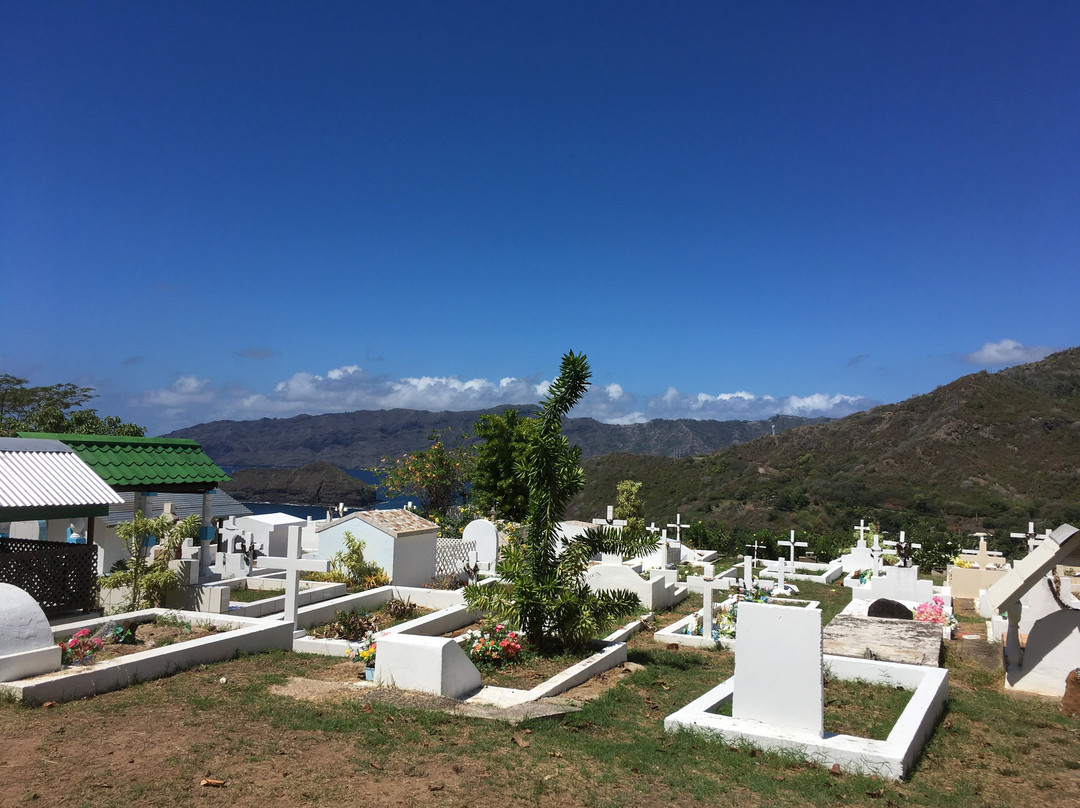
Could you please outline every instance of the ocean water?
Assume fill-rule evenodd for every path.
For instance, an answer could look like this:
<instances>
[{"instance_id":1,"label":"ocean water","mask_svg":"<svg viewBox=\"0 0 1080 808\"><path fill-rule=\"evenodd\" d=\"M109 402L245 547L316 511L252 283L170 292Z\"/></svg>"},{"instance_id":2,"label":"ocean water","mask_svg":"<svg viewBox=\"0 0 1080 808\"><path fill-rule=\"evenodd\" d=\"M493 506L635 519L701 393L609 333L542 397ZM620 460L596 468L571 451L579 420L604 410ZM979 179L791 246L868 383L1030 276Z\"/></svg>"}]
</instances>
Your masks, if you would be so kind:
<instances>
[{"instance_id":1,"label":"ocean water","mask_svg":"<svg viewBox=\"0 0 1080 808\"><path fill-rule=\"evenodd\" d=\"M256 503L246 502L242 503L251 510L255 515L281 512L300 518L310 517L319 520L326 519L326 508L322 506L309 506L280 503ZM378 500L374 507L378 509L403 508L412 498L407 496L387 498L385 490L377 489ZM343 469L350 475L370 485L376 485L376 477L369 469ZM238 468L222 468L225 472L230 474L238 470Z\"/></svg>"}]
</instances>

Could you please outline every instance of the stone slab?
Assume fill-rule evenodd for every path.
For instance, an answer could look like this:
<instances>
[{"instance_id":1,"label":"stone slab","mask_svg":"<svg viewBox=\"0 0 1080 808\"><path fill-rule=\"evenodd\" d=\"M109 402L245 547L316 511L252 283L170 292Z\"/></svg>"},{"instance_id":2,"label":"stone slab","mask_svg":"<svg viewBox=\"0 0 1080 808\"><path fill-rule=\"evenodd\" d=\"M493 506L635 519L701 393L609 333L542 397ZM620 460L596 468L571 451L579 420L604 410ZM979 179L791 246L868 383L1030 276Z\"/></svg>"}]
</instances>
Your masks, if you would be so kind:
<instances>
[{"instance_id":1,"label":"stone slab","mask_svg":"<svg viewBox=\"0 0 1080 808\"><path fill-rule=\"evenodd\" d=\"M821 736L824 730L821 611L745 601L739 604L736 633L739 643L736 651L735 680L739 683L732 703L732 718L748 720Z\"/></svg>"},{"instance_id":2,"label":"stone slab","mask_svg":"<svg viewBox=\"0 0 1080 808\"><path fill-rule=\"evenodd\" d=\"M941 666L943 651L942 631L940 624L882 618L861 617L840 614L834 617L822 632L823 651L827 654L858 658L870 658L883 661L937 667Z\"/></svg>"}]
</instances>

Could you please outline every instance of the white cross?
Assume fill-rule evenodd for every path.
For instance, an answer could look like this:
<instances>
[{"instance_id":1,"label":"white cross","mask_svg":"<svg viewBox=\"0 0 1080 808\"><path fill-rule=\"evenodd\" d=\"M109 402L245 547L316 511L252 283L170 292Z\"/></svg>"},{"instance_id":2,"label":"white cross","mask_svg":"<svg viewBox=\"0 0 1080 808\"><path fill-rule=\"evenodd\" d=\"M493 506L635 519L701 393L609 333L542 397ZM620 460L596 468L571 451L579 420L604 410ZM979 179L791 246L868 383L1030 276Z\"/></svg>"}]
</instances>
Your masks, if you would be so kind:
<instances>
[{"instance_id":1,"label":"white cross","mask_svg":"<svg viewBox=\"0 0 1080 808\"><path fill-rule=\"evenodd\" d=\"M872 528L865 525L865 519L861 519L859 525L853 528L855 531L859 533L859 539L865 542L866 534L870 532Z\"/></svg>"},{"instance_id":2,"label":"white cross","mask_svg":"<svg viewBox=\"0 0 1080 808\"><path fill-rule=\"evenodd\" d=\"M785 584L784 573L784 562L782 558L778 558L778 579L776 584L772 587L771 592L773 594L783 595L789 592L797 593L799 589L789 584Z\"/></svg>"},{"instance_id":3,"label":"white cross","mask_svg":"<svg viewBox=\"0 0 1080 808\"><path fill-rule=\"evenodd\" d=\"M627 520L618 520L614 518L614 506L607 506L607 511L606 518L594 518L591 523L595 525L607 526L615 528L620 528L627 525Z\"/></svg>"},{"instance_id":4,"label":"white cross","mask_svg":"<svg viewBox=\"0 0 1080 808\"><path fill-rule=\"evenodd\" d=\"M765 545L759 545L756 538L754 544L751 545L749 544L745 546L754 550L753 560L754 560L755 565L757 560L757 551L760 549L765 549Z\"/></svg>"},{"instance_id":5,"label":"white cross","mask_svg":"<svg viewBox=\"0 0 1080 808\"><path fill-rule=\"evenodd\" d=\"M795 558L796 548L799 547L808 548L808 542L795 542L795 532L792 528L790 532L790 539L785 541L778 541L777 544L790 547L790 561L793 572L795 565Z\"/></svg>"},{"instance_id":6,"label":"white cross","mask_svg":"<svg viewBox=\"0 0 1080 808\"><path fill-rule=\"evenodd\" d=\"M676 532L676 541L681 542L681 527L688 526L684 523L681 523L681 514L677 514L675 523L668 523L667 526L669 528L675 528Z\"/></svg>"},{"instance_id":7,"label":"white cross","mask_svg":"<svg viewBox=\"0 0 1080 808\"><path fill-rule=\"evenodd\" d=\"M1028 548L1029 552L1033 551L1051 532L1047 528L1045 536L1039 536L1035 531L1034 522L1029 522L1028 530L1027 534L1014 532L1010 533L1011 538L1027 539ZM973 534L976 535L987 535L985 534Z\"/></svg>"},{"instance_id":8,"label":"white cross","mask_svg":"<svg viewBox=\"0 0 1080 808\"><path fill-rule=\"evenodd\" d=\"M260 557L255 564L264 569L283 569L287 571L286 578L284 620L292 622L296 626L298 607L299 571L313 571L326 572L330 570L330 560L307 559L301 558L302 550L300 543L300 526L291 524L288 529L288 553L286 557Z\"/></svg>"},{"instance_id":9,"label":"white cross","mask_svg":"<svg viewBox=\"0 0 1080 808\"><path fill-rule=\"evenodd\" d=\"M908 542L905 537L905 531L901 530L899 536L899 541L887 540L883 543L887 546L895 550L900 561L900 566L907 567L912 565L910 563L913 549L921 549L922 545L918 543Z\"/></svg>"},{"instance_id":10,"label":"white cross","mask_svg":"<svg viewBox=\"0 0 1080 808\"><path fill-rule=\"evenodd\" d=\"M646 529L647 532L655 536L655 534L661 532L661 529L656 527L653 521Z\"/></svg>"}]
</instances>

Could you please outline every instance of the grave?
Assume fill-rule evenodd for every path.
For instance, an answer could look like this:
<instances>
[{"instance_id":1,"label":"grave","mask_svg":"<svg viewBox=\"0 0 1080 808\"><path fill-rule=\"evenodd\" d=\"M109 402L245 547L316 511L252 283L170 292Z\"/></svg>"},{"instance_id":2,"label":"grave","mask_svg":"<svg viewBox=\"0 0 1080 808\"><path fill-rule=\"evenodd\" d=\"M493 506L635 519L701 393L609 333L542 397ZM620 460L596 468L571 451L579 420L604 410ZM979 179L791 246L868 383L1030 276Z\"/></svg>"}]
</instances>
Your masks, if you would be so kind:
<instances>
[{"instance_id":1,"label":"grave","mask_svg":"<svg viewBox=\"0 0 1080 808\"><path fill-rule=\"evenodd\" d=\"M494 523L486 519L478 519L469 523L465 528L462 535L463 541L467 547L471 545L474 549L470 553L468 561L470 567L474 566L480 571L493 571L497 562L498 548L498 528Z\"/></svg>"},{"instance_id":2,"label":"grave","mask_svg":"<svg viewBox=\"0 0 1080 808\"><path fill-rule=\"evenodd\" d=\"M26 591L7 583L0 583L0 672L0 681L7 681L60 670L62 652L54 640L50 625L41 607Z\"/></svg>"},{"instance_id":3,"label":"grave","mask_svg":"<svg viewBox=\"0 0 1080 808\"><path fill-rule=\"evenodd\" d=\"M595 591L627 590L636 594L644 608L652 610L664 610L688 597L687 587L680 587L669 581L667 576L658 576L645 580L631 567L624 564L601 563L589 567L586 573L585 580L589 587Z\"/></svg>"},{"instance_id":4,"label":"grave","mask_svg":"<svg viewBox=\"0 0 1080 808\"><path fill-rule=\"evenodd\" d=\"M978 602L982 591L987 589L1003 577L1009 566L1000 553L988 551L985 534L979 538L978 550L961 550L961 556L970 566L962 567L951 564L947 566L947 583L955 598L969 598Z\"/></svg>"},{"instance_id":5,"label":"grave","mask_svg":"<svg viewBox=\"0 0 1080 808\"><path fill-rule=\"evenodd\" d=\"M148 621L165 614L194 623L203 622L230 630L171 645L157 647L85 666L72 666L53 672L0 681L0 692L30 705L39 705L49 701L62 702L120 689L135 683L159 678L193 666L230 659L241 653L255 653L273 648L290 649L292 641L292 626L286 623L251 618L211 615L162 609L149 609L52 626L51 632L54 642L71 636L84 627L93 632L107 623L131 620L137 622Z\"/></svg>"},{"instance_id":6,"label":"grave","mask_svg":"<svg viewBox=\"0 0 1080 808\"><path fill-rule=\"evenodd\" d=\"M261 557L257 562L262 569L286 570L283 620L295 625L297 621L299 584L299 571L310 571L327 572L330 568L330 561L324 560L303 558L300 543L301 530L299 526L290 524L288 532L288 555L283 557Z\"/></svg>"},{"instance_id":7,"label":"grave","mask_svg":"<svg viewBox=\"0 0 1080 808\"><path fill-rule=\"evenodd\" d=\"M746 743L763 749L789 752L798 759L810 759L831 768L835 763L841 770L901 779L908 773L945 708L948 695L948 672L943 669L826 655L822 654L821 611L788 609L768 604L744 603L738 611L738 632L748 639L736 650L735 675L666 718L663 725L668 733L683 730L713 736L725 744ZM826 667L835 679L854 679L915 690L885 742L824 732L822 670ZM721 715L719 710L730 702L732 716Z\"/></svg>"},{"instance_id":8,"label":"grave","mask_svg":"<svg viewBox=\"0 0 1080 808\"><path fill-rule=\"evenodd\" d=\"M930 600L935 594L935 588L932 581L918 579L918 566L904 567L891 566L883 568L883 575L875 576L865 585L851 587L853 599L873 601L882 598L886 598L916 605Z\"/></svg>"},{"instance_id":9,"label":"grave","mask_svg":"<svg viewBox=\"0 0 1080 808\"><path fill-rule=\"evenodd\" d=\"M935 667L942 666L944 648L941 624L899 619L872 617L841 613L833 618L823 630L823 646L826 653L838 656L873 659L883 661Z\"/></svg>"},{"instance_id":10,"label":"grave","mask_svg":"<svg viewBox=\"0 0 1080 808\"><path fill-rule=\"evenodd\" d=\"M731 623L731 617L740 613L743 604L753 602L744 599L739 593L716 603L716 592L727 590L726 581L718 579L703 588L703 608L656 631L653 636L656 641L702 648L712 648L720 644L725 650L734 650L737 646L737 626ZM779 598L769 598L770 603L782 608L801 610L818 610L819 601Z\"/></svg>"},{"instance_id":11,"label":"grave","mask_svg":"<svg viewBox=\"0 0 1080 808\"><path fill-rule=\"evenodd\" d=\"M1068 524L1062 524L1034 546L1024 558L1016 561L1011 569L985 592L985 605L994 613L1006 612L1004 656L1006 688L1060 698L1065 693L1065 679L1080 659L1080 612L1053 596L1057 609L1044 604L1043 609L1049 612L1036 617L1027 634L1026 645L1021 642L1021 627L1024 616L1023 598L1043 583L1058 565L1077 566L1080 562L1080 529Z\"/></svg>"}]
</instances>

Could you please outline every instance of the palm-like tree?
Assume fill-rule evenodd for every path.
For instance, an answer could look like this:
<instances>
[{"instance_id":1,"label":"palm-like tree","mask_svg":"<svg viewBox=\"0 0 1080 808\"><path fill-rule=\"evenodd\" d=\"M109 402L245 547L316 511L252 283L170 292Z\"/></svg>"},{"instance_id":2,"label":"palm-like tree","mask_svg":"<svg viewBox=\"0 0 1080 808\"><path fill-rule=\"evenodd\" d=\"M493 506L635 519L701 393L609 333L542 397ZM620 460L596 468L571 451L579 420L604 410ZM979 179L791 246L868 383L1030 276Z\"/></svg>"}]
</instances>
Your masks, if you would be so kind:
<instances>
[{"instance_id":1,"label":"palm-like tree","mask_svg":"<svg viewBox=\"0 0 1080 808\"><path fill-rule=\"evenodd\" d=\"M593 528L560 549L558 525L569 501L584 485L584 473L580 465L580 447L571 447L562 432L562 420L587 390L591 373L586 356L569 352L562 359L559 377L553 382L536 418L536 427L530 431L526 451L514 471L529 489L529 504L525 538L506 547L496 568L502 583L487 586L471 585L464 592L468 607L488 612L521 629L527 643L542 652L580 648L618 618L629 614L639 603L637 596L627 590L593 592L584 580L590 558L600 552L634 555L655 544L655 539L645 534L622 533L605 527Z\"/></svg>"}]
</instances>

